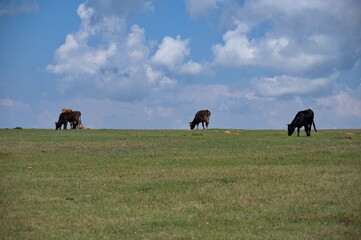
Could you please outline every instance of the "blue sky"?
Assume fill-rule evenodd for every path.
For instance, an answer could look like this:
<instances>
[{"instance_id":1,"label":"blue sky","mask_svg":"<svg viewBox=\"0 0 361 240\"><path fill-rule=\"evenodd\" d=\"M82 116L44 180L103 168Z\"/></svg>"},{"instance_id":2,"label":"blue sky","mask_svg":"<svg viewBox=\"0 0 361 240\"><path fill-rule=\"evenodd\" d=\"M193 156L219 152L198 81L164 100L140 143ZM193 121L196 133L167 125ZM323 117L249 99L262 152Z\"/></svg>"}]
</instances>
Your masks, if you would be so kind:
<instances>
[{"instance_id":1,"label":"blue sky","mask_svg":"<svg viewBox=\"0 0 361 240\"><path fill-rule=\"evenodd\" d=\"M0 128L53 128L62 108L66 107L81 111L84 125L93 128L138 129L188 129L188 123L199 109L209 109L211 113L210 128L271 129L285 129L298 111L309 108L314 109L316 127L321 129L346 128L361 128L361 14L361 2L357 0L303 0L255 0L251 1L223 0L121 0L63 0L1 0L0 5L0 112Z\"/></svg>"}]
</instances>

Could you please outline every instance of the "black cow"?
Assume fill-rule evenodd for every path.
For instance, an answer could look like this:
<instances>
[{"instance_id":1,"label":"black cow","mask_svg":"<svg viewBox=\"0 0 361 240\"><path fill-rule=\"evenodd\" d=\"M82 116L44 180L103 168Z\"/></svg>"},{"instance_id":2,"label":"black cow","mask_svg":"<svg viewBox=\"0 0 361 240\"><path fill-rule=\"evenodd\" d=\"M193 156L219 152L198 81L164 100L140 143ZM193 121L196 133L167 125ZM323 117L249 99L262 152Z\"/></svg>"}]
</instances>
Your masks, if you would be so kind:
<instances>
[{"instance_id":1,"label":"black cow","mask_svg":"<svg viewBox=\"0 0 361 240\"><path fill-rule=\"evenodd\" d=\"M198 127L199 123L202 123L203 129L205 129L204 124L205 122L206 124L206 128L208 128L209 120L211 114L210 111L206 110L201 110L196 113L194 118L192 122L189 122L190 128L191 129L193 130L195 127L196 125L198 130Z\"/></svg>"},{"instance_id":2,"label":"black cow","mask_svg":"<svg viewBox=\"0 0 361 240\"><path fill-rule=\"evenodd\" d=\"M307 136L310 136L311 132L312 125L313 123L314 130L317 132L314 121L314 112L310 109L306 109L308 110L304 110L297 113L294 119L291 124L288 124L288 134L290 137L293 133L296 127L297 127L297 136L299 136L300 127L301 128L304 126Z\"/></svg>"},{"instance_id":3,"label":"black cow","mask_svg":"<svg viewBox=\"0 0 361 240\"><path fill-rule=\"evenodd\" d=\"M81 126L81 112L79 111L73 111L69 112L64 112L59 115L59 119L58 122L55 122L55 128L56 130L60 130L62 125L64 125L63 129L67 130L67 123L70 122L71 126L72 129L76 129L80 124Z\"/></svg>"}]
</instances>

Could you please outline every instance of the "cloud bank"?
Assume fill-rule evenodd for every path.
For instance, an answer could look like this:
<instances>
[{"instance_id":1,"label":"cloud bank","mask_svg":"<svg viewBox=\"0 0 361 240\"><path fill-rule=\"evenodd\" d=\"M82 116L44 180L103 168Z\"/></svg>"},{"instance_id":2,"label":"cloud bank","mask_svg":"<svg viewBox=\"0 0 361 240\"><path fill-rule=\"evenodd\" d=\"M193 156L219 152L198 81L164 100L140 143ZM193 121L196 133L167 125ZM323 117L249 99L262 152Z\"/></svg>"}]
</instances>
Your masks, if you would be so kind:
<instances>
[{"instance_id":1,"label":"cloud bank","mask_svg":"<svg viewBox=\"0 0 361 240\"><path fill-rule=\"evenodd\" d=\"M331 128L344 127L360 128L360 77L361 49L360 42L361 2L356 0L336 1L307 0L303 1L277 1L261 0L240 2L231 0L184 0L185 8L193 21L208 21L210 14L220 21L213 27L221 31L219 41L203 47L208 49L211 57L202 63L195 61L192 54L192 39L181 32L174 36L164 33L159 42L147 37L147 29L135 21L135 14L158 11L152 1L89 1L79 5L77 11L81 24L76 32L68 33L63 44L56 49L53 63L48 63L46 70L57 76L59 95L64 96L73 96L73 101L62 101L57 105L73 105L89 114L89 124L94 127L133 128L185 128L197 110L207 108L212 111L211 127L254 128L281 128L292 119L297 111L308 108L314 109L317 123L320 119L320 128ZM91 108L103 106L104 118L96 120ZM8 108L5 98L2 103L4 108Z\"/></svg>"}]
</instances>

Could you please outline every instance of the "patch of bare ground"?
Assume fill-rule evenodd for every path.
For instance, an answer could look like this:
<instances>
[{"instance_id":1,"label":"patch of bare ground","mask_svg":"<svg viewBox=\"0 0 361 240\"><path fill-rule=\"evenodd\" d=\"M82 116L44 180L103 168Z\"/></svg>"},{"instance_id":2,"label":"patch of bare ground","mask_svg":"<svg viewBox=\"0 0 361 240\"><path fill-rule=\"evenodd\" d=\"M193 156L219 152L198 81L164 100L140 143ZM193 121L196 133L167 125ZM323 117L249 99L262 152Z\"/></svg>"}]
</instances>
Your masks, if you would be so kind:
<instances>
[{"instance_id":1,"label":"patch of bare ground","mask_svg":"<svg viewBox=\"0 0 361 240\"><path fill-rule=\"evenodd\" d=\"M227 134L231 134L240 135L241 133L241 131L240 130L236 130L230 131L231 130L227 130L223 132Z\"/></svg>"}]
</instances>

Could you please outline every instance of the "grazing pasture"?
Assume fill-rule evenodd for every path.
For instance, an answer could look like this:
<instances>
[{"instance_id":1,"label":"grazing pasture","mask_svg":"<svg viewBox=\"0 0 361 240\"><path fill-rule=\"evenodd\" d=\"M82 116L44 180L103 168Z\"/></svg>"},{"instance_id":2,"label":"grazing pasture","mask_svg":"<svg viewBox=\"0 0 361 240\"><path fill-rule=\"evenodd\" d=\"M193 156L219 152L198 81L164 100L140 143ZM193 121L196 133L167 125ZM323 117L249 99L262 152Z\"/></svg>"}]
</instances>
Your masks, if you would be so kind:
<instances>
[{"instance_id":1,"label":"grazing pasture","mask_svg":"<svg viewBox=\"0 0 361 240\"><path fill-rule=\"evenodd\" d=\"M29 130L1 129L0 134L0 239L7 239L309 239L361 239L361 130L320 130L311 136L289 137L287 131L277 130L264 131L212 129L203 131L177 130L97 130L81 131Z\"/></svg>"}]
</instances>

